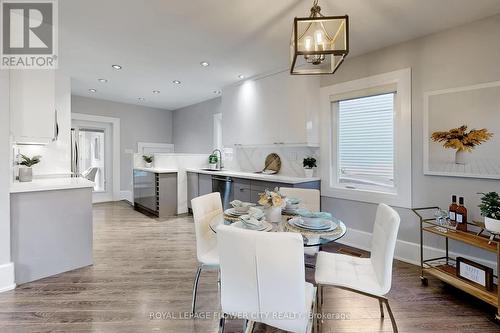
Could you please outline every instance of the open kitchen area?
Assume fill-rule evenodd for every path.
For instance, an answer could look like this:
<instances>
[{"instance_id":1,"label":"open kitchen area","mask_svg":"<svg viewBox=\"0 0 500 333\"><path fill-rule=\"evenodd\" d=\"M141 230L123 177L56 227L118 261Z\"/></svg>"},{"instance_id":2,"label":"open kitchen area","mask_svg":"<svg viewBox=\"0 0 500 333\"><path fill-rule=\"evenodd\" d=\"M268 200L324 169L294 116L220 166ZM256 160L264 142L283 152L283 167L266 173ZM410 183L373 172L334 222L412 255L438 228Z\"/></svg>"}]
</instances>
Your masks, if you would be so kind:
<instances>
[{"instance_id":1,"label":"open kitchen area","mask_svg":"<svg viewBox=\"0 0 500 333\"><path fill-rule=\"evenodd\" d=\"M218 1L44 0L1 0L0 5L0 307L0 333L132 332L269 333L395 333L500 332L500 97L500 0L388 0Z\"/></svg>"}]
</instances>

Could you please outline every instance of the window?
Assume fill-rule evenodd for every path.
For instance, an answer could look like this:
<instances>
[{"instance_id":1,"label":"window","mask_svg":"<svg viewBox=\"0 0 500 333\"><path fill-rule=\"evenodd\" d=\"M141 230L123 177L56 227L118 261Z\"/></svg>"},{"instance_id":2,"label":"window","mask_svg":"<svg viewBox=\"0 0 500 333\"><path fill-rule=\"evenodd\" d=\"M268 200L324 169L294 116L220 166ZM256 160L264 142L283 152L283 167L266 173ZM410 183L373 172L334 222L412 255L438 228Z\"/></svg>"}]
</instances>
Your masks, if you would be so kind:
<instances>
[{"instance_id":1,"label":"window","mask_svg":"<svg viewBox=\"0 0 500 333\"><path fill-rule=\"evenodd\" d=\"M321 88L321 162L322 181L321 190L323 196L375 203L382 203L402 207L411 207L411 69L397 71L333 85Z\"/></svg>"},{"instance_id":2,"label":"window","mask_svg":"<svg viewBox=\"0 0 500 333\"><path fill-rule=\"evenodd\" d=\"M362 188L382 187L388 190L394 190L394 93L356 98L338 101L338 122L338 175L337 182L353 188L364 187Z\"/></svg>"}]
</instances>

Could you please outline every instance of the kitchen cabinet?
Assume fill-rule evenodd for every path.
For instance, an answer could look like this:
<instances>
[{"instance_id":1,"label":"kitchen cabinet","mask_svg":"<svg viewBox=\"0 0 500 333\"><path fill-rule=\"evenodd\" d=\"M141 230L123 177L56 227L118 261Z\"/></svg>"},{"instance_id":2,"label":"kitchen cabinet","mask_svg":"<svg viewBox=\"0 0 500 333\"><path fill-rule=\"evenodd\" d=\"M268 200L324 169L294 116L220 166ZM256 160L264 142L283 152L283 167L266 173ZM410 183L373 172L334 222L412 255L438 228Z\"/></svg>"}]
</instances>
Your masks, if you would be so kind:
<instances>
[{"instance_id":1,"label":"kitchen cabinet","mask_svg":"<svg viewBox=\"0 0 500 333\"><path fill-rule=\"evenodd\" d=\"M192 209L191 202L192 199L195 198L199 196L198 185L198 174L193 172L187 172L187 205L188 209Z\"/></svg>"},{"instance_id":2,"label":"kitchen cabinet","mask_svg":"<svg viewBox=\"0 0 500 333\"><path fill-rule=\"evenodd\" d=\"M251 196L250 181L246 179L242 179L236 178L233 183L234 188L233 189L234 196L234 200L238 200L246 202L251 202Z\"/></svg>"},{"instance_id":3,"label":"kitchen cabinet","mask_svg":"<svg viewBox=\"0 0 500 333\"><path fill-rule=\"evenodd\" d=\"M198 177L198 195L200 196L211 193L213 192L212 181L212 177L211 175L203 174L199 174Z\"/></svg>"},{"instance_id":4,"label":"kitchen cabinet","mask_svg":"<svg viewBox=\"0 0 500 333\"><path fill-rule=\"evenodd\" d=\"M221 104L223 115L223 141L225 146L238 145L270 145L274 144L309 145L319 145L319 94L320 90L319 79L315 77L294 77L285 72L260 79L247 81L238 86L230 87L225 90Z\"/></svg>"},{"instance_id":5,"label":"kitchen cabinet","mask_svg":"<svg viewBox=\"0 0 500 333\"><path fill-rule=\"evenodd\" d=\"M55 101L55 70L10 70L10 99L11 131L15 143L24 143L47 144L53 140L57 135Z\"/></svg>"},{"instance_id":6,"label":"kitchen cabinet","mask_svg":"<svg viewBox=\"0 0 500 333\"><path fill-rule=\"evenodd\" d=\"M139 169L134 169L134 206L136 210L149 213L159 217L167 217L177 215L177 172L171 172L165 173L161 172L147 171Z\"/></svg>"}]
</instances>

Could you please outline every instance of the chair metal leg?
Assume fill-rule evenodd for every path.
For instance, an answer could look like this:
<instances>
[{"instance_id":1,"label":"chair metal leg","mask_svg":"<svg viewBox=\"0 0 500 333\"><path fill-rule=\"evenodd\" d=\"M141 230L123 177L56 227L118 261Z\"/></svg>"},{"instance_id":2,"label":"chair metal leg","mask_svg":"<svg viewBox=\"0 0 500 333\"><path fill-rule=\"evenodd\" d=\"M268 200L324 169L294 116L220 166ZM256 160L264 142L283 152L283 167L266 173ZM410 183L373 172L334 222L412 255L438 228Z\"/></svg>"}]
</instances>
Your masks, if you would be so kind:
<instances>
[{"instance_id":1,"label":"chair metal leg","mask_svg":"<svg viewBox=\"0 0 500 333\"><path fill-rule=\"evenodd\" d=\"M323 289L325 287L319 284L317 286L317 306L316 325L316 329L317 333L322 331L323 316L323 311L322 309L324 300L324 296Z\"/></svg>"},{"instance_id":2,"label":"chair metal leg","mask_svg":"<svg viewBox=\"0 0 500 333\"><path fill-rule=\"evenodd\" d=\"M394 333L398 333L398 331L395 319L392 312L391 308L387 299L384 299L384 302L387 308L391 321L392 327L393 327L393 331Z\"/></svg>"},{"instance_id":3,"label":"chair metal leg","mask_svg":"<svg viewBox=\"0 0 500 333\"><path fill-rule=\"evenodd\" d=\"M219 333L224 333L225 325L225 315L224 315L220 318L219 325Z\"/></svg>"},{"instance_id":4,"label":"chair metal leg","mask_svg":"<svg viewBox=\"0 0 500 333\"><path fill-rule=\"evenodd\" d=\"M382 299L378 299L379 303L380 312L381 316L381 318L384 318L384 314L383 303Z\"/></svg>"},{"instance_id":5,"label":"chair metal leg","mask_svg":"<svg viewBox=\"0 0 500 333\"><path fill-rule=\"evenodd\" d=\"M202 269L202 266L199 266L196 273L193 286L192 305L191 315L195 313L196 301L197 293L198 283Z\"/></svg>"},{"instance_id":6,"label":"chair metal leg","mask_svg":"<svg viewBox=\"0 0 500 333\"><path fill-rule=\"evenodd\" d=\"M248 323L246 327L245 333L252 333L254 328L254 324L256 324L252 321L248 321Z\"/></svg>"}]
</instances>

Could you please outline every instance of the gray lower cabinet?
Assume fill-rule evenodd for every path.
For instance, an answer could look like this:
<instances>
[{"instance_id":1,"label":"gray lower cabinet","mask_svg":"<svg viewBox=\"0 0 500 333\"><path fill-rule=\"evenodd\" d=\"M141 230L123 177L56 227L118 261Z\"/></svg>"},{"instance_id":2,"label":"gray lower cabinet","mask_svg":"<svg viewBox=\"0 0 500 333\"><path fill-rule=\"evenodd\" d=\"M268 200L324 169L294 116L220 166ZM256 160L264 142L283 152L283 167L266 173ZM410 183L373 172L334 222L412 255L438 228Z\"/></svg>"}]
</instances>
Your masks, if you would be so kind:
<instances>
[{"instance_id":1,"label":"gray lower cabinet","mask_svg":"<svg viewBox=\"0 0 500 333\"><path fill-rule=\"evenodd\" d=\"M238 200L246 202L251 202L251 197L250 180L247 179L235 178L233 184L233 186L234 200Z\"/></svg>"},{"instance_id":2,"label":"gray lower cabinet","mask_svg":"<svg viewBox=\"0 0 500 333\"><path fill-rule=\"evenodd\" d=\"M211 193L213 192L212 181L212 175L203 174L199 174L198 177L198 195L200 196Z\"/></svg>"},{"instance_id":3,"label":"gray lower cabinet","mask_svg":"<svg viewBox=\"0 0 500 333\"><path fill-rule=\"evenodd\" d=\"M152 171L136 170L134 172L134 206L136 210L149 213L161 217L173 216L177 214L177 173L156 173Z\"/></svg>"},{"instance_id":4,"label":"gray lower cabinet","mask_svg":"<svg viewBox=\"0 0 500 333\"><path fill-rule=\"evenodd\" d=\"M191 202L192 199L198 197L199 195L199 188L198 184L199 174L194 172L187 172L187 205L188 209L192 209Z\"/></svg>"}]
</instances>

